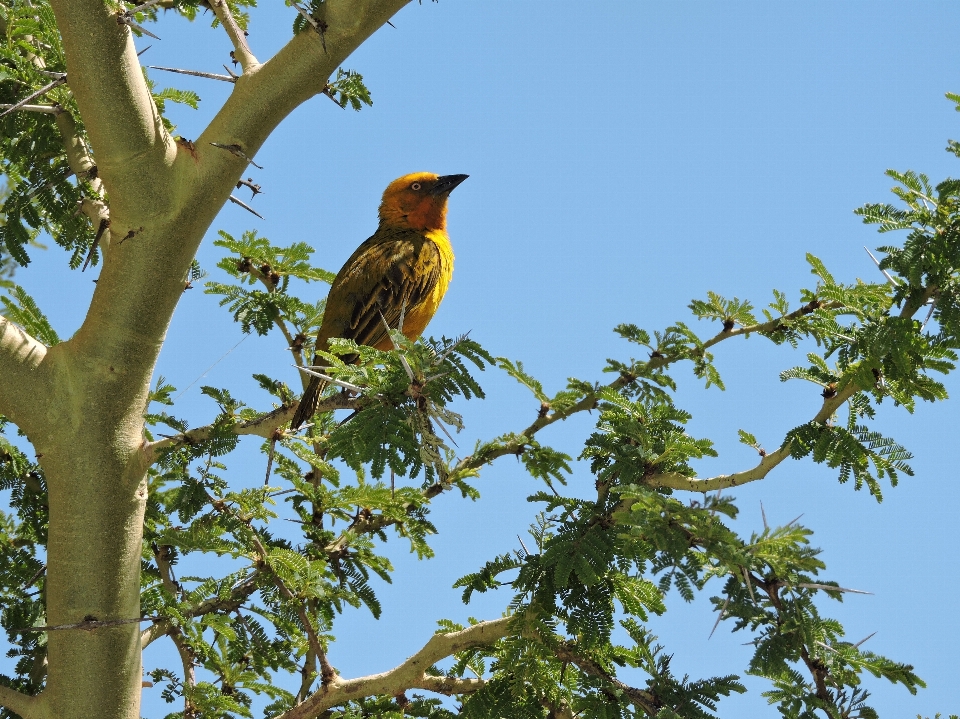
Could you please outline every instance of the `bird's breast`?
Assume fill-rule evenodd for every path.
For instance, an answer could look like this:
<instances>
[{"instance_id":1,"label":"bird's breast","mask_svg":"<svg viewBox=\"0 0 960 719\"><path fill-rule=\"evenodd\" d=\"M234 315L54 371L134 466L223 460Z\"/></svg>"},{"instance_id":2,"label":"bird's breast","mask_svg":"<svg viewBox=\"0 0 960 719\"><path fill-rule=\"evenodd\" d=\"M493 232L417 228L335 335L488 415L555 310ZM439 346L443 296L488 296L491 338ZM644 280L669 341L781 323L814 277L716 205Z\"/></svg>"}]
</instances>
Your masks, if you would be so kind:
<instances>
[{"instance_id":1,"label":"bird's breast","mask_svg":"<svg viewBox=\"0 0 960 719\"><path fill-rule=\"evenodd\" d=\"M436 312L447 290L453 271L454 257L451 244L445 232L437 230L426 232L426 239L434 244L439 252L436 260L439 264L437 280L421 302L409 308L405 317L403 327L403 333L409 338L413 339L421 335Z\"/></svg>"}]
</instances>

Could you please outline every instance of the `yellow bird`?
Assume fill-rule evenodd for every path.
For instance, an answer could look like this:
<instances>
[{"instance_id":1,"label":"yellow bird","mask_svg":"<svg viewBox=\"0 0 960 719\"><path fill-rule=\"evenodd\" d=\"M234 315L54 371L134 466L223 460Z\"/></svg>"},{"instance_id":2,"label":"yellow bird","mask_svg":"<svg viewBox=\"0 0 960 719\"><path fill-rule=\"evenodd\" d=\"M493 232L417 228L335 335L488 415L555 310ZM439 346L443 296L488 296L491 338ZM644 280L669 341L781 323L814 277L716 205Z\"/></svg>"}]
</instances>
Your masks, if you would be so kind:
<instances>
[{"instance_id":1,"label":"yellow bird","mask_svg":"<svg viewBox=\"0 0 960 719\"><path fill-rule=\"evenodd\" d=\"M447 199L451 191L469 176L464 174L441 176L422 172L406 175L391 182L385 191L379 209L379 226L375 233L358 247L340 270L331 286L316 343L317 350L328 351L328 339L336 337L351 339L357 343L383 350L393 348L386 326L397 328L403 315L402 333L411 340L419 337L437 310L452 277L454 256L446 230ZM325 382L313 376L290 423L295 430L314 415ZM313 365L322 364L322 358L315 356ZM343 358L346 362L356 361L356 356Z\"/></svg>"}]
</instances>

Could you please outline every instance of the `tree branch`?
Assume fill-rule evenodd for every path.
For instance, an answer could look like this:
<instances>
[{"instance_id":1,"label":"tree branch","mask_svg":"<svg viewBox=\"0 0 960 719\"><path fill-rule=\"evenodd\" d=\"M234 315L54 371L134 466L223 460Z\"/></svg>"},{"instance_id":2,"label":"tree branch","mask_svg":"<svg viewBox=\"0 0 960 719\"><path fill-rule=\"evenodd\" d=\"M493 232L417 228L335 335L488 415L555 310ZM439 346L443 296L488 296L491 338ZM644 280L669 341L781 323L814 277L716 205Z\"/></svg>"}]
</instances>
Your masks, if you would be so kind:
<instances>
[{"instance_id":1,"label":"tree branch","mask_svg":"<svg viewBox=\"0 0 960 719\"><path fill-rule=\"evenodd\" d=\"M478 691L486 684L485 680L477 678L465 678L429 675L424 675L420 680L409 688L414 689L421 689L448 696L468 694Z\"/></svg>"},{"instance_id":2,"label":"tree branch","mask_svg":"<svg viewBox=\"0 0 960 719\"><path fill-rule=\"evenodd\" d=\"M326 54L314 32L299 33L270 61L239 77L228 99L201 137L192 143L175 143L165 132L142 77L128 28L121 26L100 0L53 0L67 49L70 77L79 83L74 89L109 198L113 236L126 238L106 258L84 323L62 350L81 365L109 368L115 378L110 394L116 401L117 422L127 429L130 441L146 406L147 388L172 314L183 293L183 281L204 235L230 195L243 170L272 131L295 107L322 90L331 72L408 0L329 0L322 4L328 26ZM209 143L238 148L238 153L227 152Z\"/></svg>"},{"instance_id":3,"label":"tree branch","mask_svg":"<svg viewBox=\"0 0 960 719\"><path fill-rule=\"evenodd\" d=\"M337 676L336 671L328 661L325 650L320 641L315 628L307 613L304 601L295 596L269 564L267 551L255 532L252 537L253 544L259 556L259 565L272 575L273 582L283 597L289 600L295 604L297 613L306 634L311 651L318 661L321 668L321 681L325 685L335 680Z\"/></svg>"},{"instance_id":4,"label":"tree branch","mask_svg":"<svg viewBox=\"0 0 960 719\"><path fill-rule=\"evenodd\" d=\"M26 426L42 423L44 415L44 408L38 400L46 394L46 383L37 371L47 354L48 348L30 335L20 327L0 315L0 376L3 380L0 384L0 412L26 431Z\"/></svg>"},{"instance_id":5,"label":"tree branch","mask_svg":"<svg viewBox=\"0 0 960 719\"><path fill-rule=\"evenodd\" d=\"M325 52L317 32L306 30L293 37L288 44L266 63L250 67L238 80L230 97L196 142L200 167L182 166L191 193L195 188L216 186L219 200L225 201L245 166L245 160L209 147L211 142L239 146L248 157L253 157L276 126L300 104L323 91L331 73L363 42L410 0L328 0L323 5Z\"/></svg>"},{"instance_id":6,"label":"tree branch","mask_svg":"<svg viewBox=\"0 0 960 719\"><path fill-rule=\"evenodd\" d=\"M270 439L278 428L289 422L296 410L297 404L277 408L252 420L237 423L228 429L231 433L238 436L254 435ZM194 444L206 441L212 438L217 430L214 425L205 425L177 435L143 445L144 460L148 466L157 461L161 452L188 444ZM318 406L318 411L329 411L337 409L357 409L363 398L351 397L342 392L324 399Z\"/></svg>"},{"instance_id":7,"label":"tree branch","mask_svg":"<svg viewBox=\"0 0 960 719\"><path fill-rule=\"evenodd\" d=\"M663 704L657 696L648 691L629 686L618 679L596 662L579 654L576 650L576 646L570 642L562 642L555 650L556 657L564 662L571 663L587 674L601 679L620 690L634 705L649 716L655 716Z\"/></svg>"},{"instance_id":8,"label":"tree branch","mask_svg":"<svg viewBox=\"0 0 960 719\"><path fill-rule=\"evenodd\" d=\"M46 105L18 104L0 103L0 109L32 112L57 115L66 111L58 104Z\"/></svg>"},{"instance_id":9,"label":"tree branch","mask_svg":"<svg viewBox=\"0 0 960 719\"><path fill-rule=\"evenodd\" d=\"M110 215L109 208L103 198L104 194L103 183L99 176L98 168L77 130L75 120L69 112L62 112L56 116L56 123L61 135L70 168L78 178L87 177L95 196L82 199L81 209L95 228L103 227L103 231L98 233L99 238L90 249L89 260L98 247L104 256L112 244L109 226Z\"/></svg>"},{"instance_id":10,"label":"tree branch","mask_svg":"<svg viewBox=\"0 0 960 719\"><path fill-rule=\"evenodd\" d=\"M314 719L327 709L350 700L375 695L395 696L408 689L419 688L442 693L459 693L456 688L461 687L465 691L476 691L483 684L477 684L480 680L451 679L426 675L425 671L442 659L472 647L489 645L510 635L510 624L512 616L479 623L457 632L434 635L421 650L393 669L376 675L346 680L337 677L295 707L279 715L274 719Z\"/></svg>"},{"instance_id":11,"label":"tree branch","mask_svg":"<svg viewBox=\"0 0 960 719\"><path fill-rule=\"evenodd\" d=\"M598 392L590 392L574 405L563 410L541 413L537 419L512 440L500 446L481 451L460 460L447 479L427 488L424 494L429 498L435 496L448 487L455 478L477 470L504 455L519 455L540 430L577 413L594 409L598 403ZM700 480L673 473L655 474L647 480L646 484L700 492L733 486L761 479L789 455L789 447L784 446L763 458L758 466L744 472ZM820 302L815 300L792 312L764 323L722 331L702 344L703 351L729 338L754 334L768 334L793 321L821 309L828 310L843 308L841 302ZM826 421L841 404L858 391L855 387L849 386L833 398L827 399L813 421ZM654 356L644 364L643 370L659 369L689 357L686 356ZM603 389L619 390L635 381L636 377L624 375L605 385Z\"/></svg>"},{"instance_id":12,"label":"tree branch","mask_svg":"<svg viewBox=\"0 0 960 719\"><path fill-rule=\"evenodd\" d=\"M236 610L257 590L257 582L258 570L254 570L250 576L232 589L230 595L224 598L215 597L204 600L193 607L181 607L177 610L185 617L197 617L212 613L226 613ZM141 648L145 648L154 641L178 629L170 620L161 620L156 622L141 633Z\"/></svg>"},{"instance_id":13,"label":"tree branch","mask_svg":"<svg viewBox=\"0 0 960 719\"><path fill-rule=\"evenodd\" d=\"M210 0L209 4L226 31L234 47L234 57L239 62L244 73L250 72L260 64L252 52L246 40L245 33L238 25L230 10L226 0Z\"/></svg>"},{"instance_id":14,"label":"tree branch","mask_svg":"<svg viewBox=\"0 0 960 719\"><path fill-rule=\"evenodd\" d=\"M740 485L762 479L774 468L790 455L789 444L784 444L775 451L762 457L760 463L752 469L737 473L709 478L699 479L675 473L654 474L644 480L644 484L654 488L665 487L681 490L700 492L706 492ZM834 396L824 400L822 408L811 421L824 423L838 410L841 405L860 390L851 382Z\"/></svg>"},{"instance_id":15,"label":"tree branch","mask_svg":"<svg viewBox=\"0 0 960 719\"><path fill-rule=\"evenodd\" d=\"M175 144L164 128L140 68L130 28L118 21L119 15L101 0L53 0L51 4L63 39L69 85L77 103L97 159L100 174L108 190L115 213L133 219L152 215L169 201L169 196L157 189L167 184L162 179L176 152Z\"/></svg>"},{"instance_id":16,"label":"tree branch","mask_svg":"<svg viewBox=\"0 0 960 719\"><path fill-rule=\"evenodd\" d=\"M49 719L49 708L43 693L32 697L5 686L0 686L0 704L24 719Z\"/></svg>"}]
</instances>

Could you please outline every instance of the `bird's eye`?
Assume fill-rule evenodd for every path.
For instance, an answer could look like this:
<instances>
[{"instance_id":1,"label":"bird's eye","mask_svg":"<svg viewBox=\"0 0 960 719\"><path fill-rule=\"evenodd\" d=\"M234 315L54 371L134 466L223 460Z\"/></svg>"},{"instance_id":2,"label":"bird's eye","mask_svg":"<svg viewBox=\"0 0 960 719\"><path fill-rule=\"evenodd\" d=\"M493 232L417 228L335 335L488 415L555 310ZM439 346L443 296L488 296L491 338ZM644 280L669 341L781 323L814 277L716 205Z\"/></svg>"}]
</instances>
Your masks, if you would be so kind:
<instances>
[{"instance_id":1,"label":"bird's eye","mask_svg":"<svg viewBox=\"0 0 960 719\"><path fill-rule=\"evenodd\" d=\"M411 189L415 191L419 191L421 188L421 183L417 182L415 182L410 185Z\"/></svg>"}]
</instances>

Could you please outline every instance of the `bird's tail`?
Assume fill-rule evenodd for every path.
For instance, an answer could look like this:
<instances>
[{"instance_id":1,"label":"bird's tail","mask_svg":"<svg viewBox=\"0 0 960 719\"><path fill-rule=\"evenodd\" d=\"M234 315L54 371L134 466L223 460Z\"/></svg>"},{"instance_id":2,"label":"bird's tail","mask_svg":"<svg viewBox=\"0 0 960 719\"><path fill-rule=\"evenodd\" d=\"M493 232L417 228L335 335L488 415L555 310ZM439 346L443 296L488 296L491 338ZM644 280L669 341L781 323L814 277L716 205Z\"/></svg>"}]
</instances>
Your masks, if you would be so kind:
<instances>
[{"instance_id":1,"label":"bird's tail","mask_svg":"<svg viewBox=\"0 0 960 719\"><path fill-rule=\"evenodd\" d=\"M320 401L321 395L327 384L328 383L317 377L311 377L310 383L302 396L297 409L290 424L290 429L295 430L312 418Z\"/></svg>"}]
</instances>

